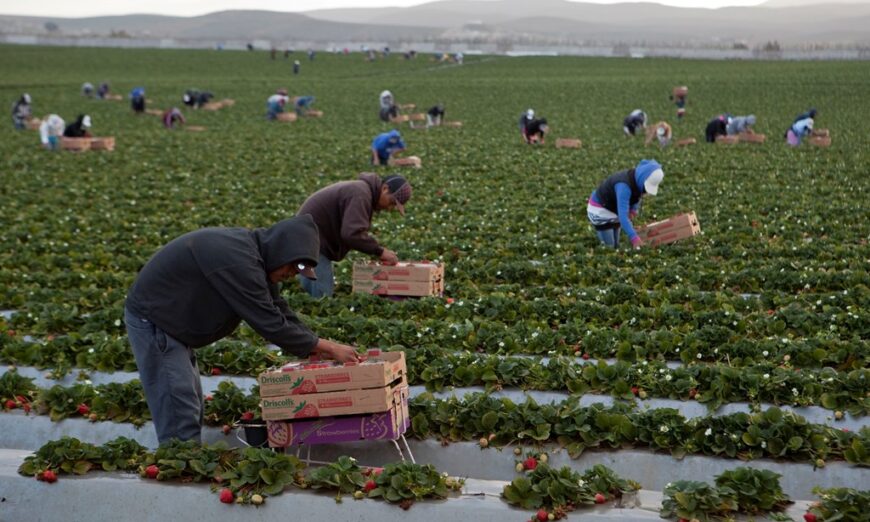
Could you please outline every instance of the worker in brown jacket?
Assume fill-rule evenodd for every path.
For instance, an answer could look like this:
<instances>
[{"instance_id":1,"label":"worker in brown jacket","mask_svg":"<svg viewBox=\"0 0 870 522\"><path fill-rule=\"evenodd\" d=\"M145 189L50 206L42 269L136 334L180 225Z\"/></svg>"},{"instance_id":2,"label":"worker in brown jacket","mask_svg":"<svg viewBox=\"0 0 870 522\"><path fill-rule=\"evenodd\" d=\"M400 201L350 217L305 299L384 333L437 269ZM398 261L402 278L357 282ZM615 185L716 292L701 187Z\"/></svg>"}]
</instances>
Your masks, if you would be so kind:
<instances>
[{"instance_id":1,"label":"worker in brown jacket","mask_svg":"<svg viewBox=\"0 0 870 522\"><path fill-rule=\"evenodd\" d=\"M332 296L334 291L334 276L332 263L342 260L350 250L356 250L379 258L382 263L393 264L399 262L395 252L382 246L369 233L374 212L385 210L395 210L404 216L404 206L410 198L412 191L410 183L403 176L393 175L382 178L373 173L362 173L357 180L336 183L318 190L302 204L296 215L311 214L318 228L320 237L320 254L315 271L317 280L300 276L302 286L313 297Z\"/></svg>"}]
</instances>

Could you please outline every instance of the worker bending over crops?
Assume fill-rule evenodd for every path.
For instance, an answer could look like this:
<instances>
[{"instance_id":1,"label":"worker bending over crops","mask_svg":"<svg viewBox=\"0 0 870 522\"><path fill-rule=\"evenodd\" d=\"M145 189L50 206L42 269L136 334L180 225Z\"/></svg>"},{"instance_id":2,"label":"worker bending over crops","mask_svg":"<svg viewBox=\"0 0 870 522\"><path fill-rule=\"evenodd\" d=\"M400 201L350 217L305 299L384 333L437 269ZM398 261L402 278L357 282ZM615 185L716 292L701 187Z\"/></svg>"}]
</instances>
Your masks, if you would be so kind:
<instances>
[{"instance_id":1,"label":"worker bending over crops","mask_svg":"<svg viewBox=\"0 0 870 522\"><path fill-rule=\"evenodd\" d=\"M657 195L659 186L664 176L662 167L656 160L641 160L635 168L616 173L604 180L590 196L587 206L588 219L595 229L599 239L603 244L613 248L618 246L620 229L624 230L634 248L640 248L643 242L632 226L632 220L640 211L642 197L646 194Z\"/></svg>"},{"instance_id":2,"label":"worker bending over crops","mask_svg":"<svg viewBox=\"0 0 870 522\"><path fill-rule=\"evenodd\" d=\"M316 280L303 274L301 278L303 288L313 297L331 296L334 291L334 278L332 263L344 259L350 250L355 250L376 257L383 263L394 264L398 262L397 253L383 246L369 234L374 213L386 210L395 210L404 216L404 206L410 199L412 192L411 184L403 176L395 175L382 178L373 173L362 173L357 180L336 183L320 189L309 197L300 208L297 215L311 215L319 230L320 249L316 270Z\"/></svg>"},{"instance_id":3,"label":"worker bending over crops","mask_svg":"<svg viewBox=\"0 0 870 522\"><path fill-rule=\"evenodd\" d=\"M278 284L300 273L314 279L320 243L317 228L310 216L300 216L281 221L269 228L205 228L185 234L171 241L156 252L140 271L128 293L125 305L125 323L142 384L160 445L172 439L200 441L203 415L203 397L195 350L230 335L243 320L268 341L277 345L286 353L302 357L315 354L345 363L359 361L354 348L317 337L289 308L279 294Z\"/></svg>"}]
</instances>

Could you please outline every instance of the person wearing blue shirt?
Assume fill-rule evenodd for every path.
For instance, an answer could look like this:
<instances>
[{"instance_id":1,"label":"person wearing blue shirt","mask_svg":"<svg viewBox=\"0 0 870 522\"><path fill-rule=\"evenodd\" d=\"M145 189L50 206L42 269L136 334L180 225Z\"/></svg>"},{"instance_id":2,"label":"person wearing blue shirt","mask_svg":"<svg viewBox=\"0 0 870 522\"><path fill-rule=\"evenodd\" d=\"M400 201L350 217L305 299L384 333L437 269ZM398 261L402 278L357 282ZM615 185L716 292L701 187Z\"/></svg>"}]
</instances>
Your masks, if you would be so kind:
<instances>
[{"instance_id":1,"label":"person wearing blue shirt","mask_svg":"<svg viewBox=\"0 0 870 522\"><path fill-rule=\"evenodd\" d=\"M814 119L817 113L816 109L810 109L810 110L796 117L793 123L786 133L786 140L789 145L794 147L800 145L802 138L813 134Z\"/></svg>"},{"instance_id":2,"label":"person wearing blue shirt","mask_svg":"<svg viewBox=\"0 0 870 522\"><path fill-rule=\"evenodd\" d=\"M372 165L385 165L389 163L391 157L396 153L405 150L406 146L402 139L398 130L392 130L388 132L380 134L372 141L371 149L372 153Z\"/></svg>"},{"instance_id":3,"label":"person wearing blue shirt","mask_svg":"<svg viewBox=\"0 0 870 522\"><path fill-rule=\"evenodd\" d=\"M590 196L587 206L587 215L602 244L617 249L621 229L623 229L634 247L639 248L643 242L633 227L631 221L640 211L642 197L646 194L657 195L659 186L664 176L662 167L656 160L641 160L635 168L619 172L608 177Z\"/></svg>"},{"instance_id":4,"label":"person wearing blue shirt","mask_svg":"<svg viewBox=\"0 0 870 522\"><path fill-rule=\"evenodd\" d=\"M311 109L311 105L315 102L315 96L299 96L294 99L294 107L295 111L298 116L306 116Z\"/></svg>"}]
</instances>

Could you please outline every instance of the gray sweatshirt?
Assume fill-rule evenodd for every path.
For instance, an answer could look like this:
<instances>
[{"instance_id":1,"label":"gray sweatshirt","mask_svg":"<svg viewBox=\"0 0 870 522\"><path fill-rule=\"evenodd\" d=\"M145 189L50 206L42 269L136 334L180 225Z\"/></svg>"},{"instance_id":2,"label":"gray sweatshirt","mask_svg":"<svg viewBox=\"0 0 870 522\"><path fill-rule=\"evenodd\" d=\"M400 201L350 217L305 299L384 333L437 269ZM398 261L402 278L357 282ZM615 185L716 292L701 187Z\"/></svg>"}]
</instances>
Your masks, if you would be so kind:
<instances>
[{"instance_id":1,"label":"gray sweatshirt","mask_svg":"<svg viewBox=\"0 0 870 522\"><path fill-rule=\"evenodd\" d=\"M192 348L208 345L232 333L242 319L267 340L298 356L307 357L319 339L289 308L279 294L278 285L269 282L268 273L291 262L304 261L312 265L317 264L319 246L318 229L309 215L284 220L267 229L223 228L205 228L182 235L163 246L142 268L128 293L126 306L135 315L149 320L165 332Z\"/></svg>"}]
</instances>

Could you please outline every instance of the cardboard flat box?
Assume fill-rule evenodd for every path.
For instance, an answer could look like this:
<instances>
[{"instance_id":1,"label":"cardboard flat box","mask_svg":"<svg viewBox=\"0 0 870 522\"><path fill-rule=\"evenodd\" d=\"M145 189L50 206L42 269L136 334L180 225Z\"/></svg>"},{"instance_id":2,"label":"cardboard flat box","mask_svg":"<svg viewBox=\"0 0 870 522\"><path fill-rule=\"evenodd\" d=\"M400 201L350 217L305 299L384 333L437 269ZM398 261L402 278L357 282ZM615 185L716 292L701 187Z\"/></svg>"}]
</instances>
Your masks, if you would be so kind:
<instances>
[{"instance_id":1,"label":"cardboard flat box","mask_svg":"<svg viewBox=\"0 0 870 522\"><path fill-rule=\"evenodd\" d=\"M677 86L672 89L672 95L676 97L677 96L686 96L688 92L688 87L686 86Z\"/></svg>"},{"instance_id":2,"label":"cardboard flat box","mask_svg":"<svg viewBox=\"0 0 870 522\"><path fill-rule=\"evenodd\" d=\"M284 112L276 114L276 121L289 122L293 122L297 120L297 115L292 112Z\"/></svg>"},{"instance_id":3,"label":"cardboard flat box","mask_svg":"<svg viewBox=\"0 0 870 522\"><path fill-rule=\"evenodd\" d=\"M410 121L409 115L398 115L396 116L391 118L391 121L397 123L407 122Z\"/></svg>"},{"instance_id":4,"label":"cardboard flat box","mask_svg":"<svg viewBox=\"0 0 870 522\"><path fill-rule=\"evenodd\" d=\"M63 150L78 151L85 151L90 150L91 146L91 138L75 138L61 137L60 143Z\"/></svg>"},{"instance_id":5,"label":"cardboard flat box","mask_svg":"<svg viewBox=\"0 0 870 522\"><path fill-rule=\"evenodd\" d=\"M453 127L458 128L463 126L462 122L460 121L443 121L440 125L447 127Z\"/></svg>"},{"instance_id":6,"label":"cardboard flat box","mask_svg":"<svg viewBox=\"0 0 870 522\"><path fill-rule=\"evenodd\" d=\"M258 376L258 383L261 397L268 397L288 395L295 395L368 388L382 388L407 375L406 361L404 352L382 352L376 356L371 356L363 363L351 365L342 365L329 360L318 363L291 363L279 369L265 372Z\"/></svg>"},{"instance_id":7,"label":"cardboard flat box","mask_svg":"<svg viewBox=\"0 0 870 522\"><path fill-rule=\"evenodd\" d=\"M411 166L417 168L421 168L422 162L420 158L416 156L407 156L409 157L390 158L388 164L392 166Z\"/></svg>"},{"instance_id":8,"label":"cardboard flat box","mask_svg":"<svg viewBox=\"0 0 870 522\"><path fill-rule=\"evenodd\" d=\"M426 121L426 114L424 113L415 113L408 115L409 117L409 121Z\"/></svg>"},{"instance_id":9,"label":"cardboard flat box","mask_svg":"<svg viewBox=\"0 0 870 522\"><path fill-rule=\"evenodd\" d=\"M202 126L190 125L184 126L184 130L191 132L201 132L206 130L206 127Z\"/></svg>"},{"instance_id":10,"label":"cardboard flat box","mask_svg":"<svg viewBox=\"0 0 870 522\"><path fill-rule=\"evenodd\" d=\"M305 114L306 117L317 118L322 117L324 113L322 112L324 111L316 110L311 109L313 110L308 110Z\"/></svg>"},{"instance_id":11,"label":"cardboard flat box","mask_svg":"<svg viewBox=\"0 0 870 522\"><path fill-rule=\"evenodd\" d=\"M666 244L698 235L701 232L700 225L694 212L690 212L677 215L665 220L648 224L638 229L637 233L645 243L655 246L655 245Z\"/></svg>"},{"instance_id":12,"label":"cardboard flat box","mask_svg":"<svg viewBox=\"0 0 870 522\"><path fill-rule=\"evenodd\" d=\"M407 378L403 378L395 384L386 387L316 393L300 395L288 395L273 397L261 397L260 404L263 420L285 420L331 416L388 412L394 403L394 396L399 389L408 387Z\"/></svg>"},{"instance_id":13,"label":"cardboard flat box","mask_svg":"<svg viewBox=\"0 0 870 522\"><path fill-rule=\"evenodd\" d=\"M766 140L766 135L762 134L750 133L739 133L738 136L740 142L756 143L763 144Z\"/></svg>"},{"instance_id":14,"label":"cardboard flat box","mask_svg":"<svg viewBox=\"0 0 870 522\"><path fill-rule=\"evenodd\" d=\"M831 136L811 136L809 139L809 143L812 145L822 147L829 147L831 144Z\"/></svg>"},{"instance_id":15,"label":"cardboard flat box","mask_svg":"<svg viewBox=\"0 0 870 522\"><path fill-rule=\"evenodd\" d=\"M146 109L145 112L147 114L157 116L162 116L163 114L163 110L159 109Z\"/></svg>"},{"instance_id":16,"label":"cardboard flat box","mask_svg":"<svg viewBox=\"0 0 870 522\"><path fill-rule=\"evenodd\" d=\"M285 448L290 446L340 443L364 440L397 440L410 426L411 422L408 405L409 388L401 388L394 394L392 407L387 411L378 413L328 417L294 421L285 420L267 421L267 427L269 446L275 448Z\"/></svg>"},{"instance_id":17,"label":"cardboard flat box","mask_svg":"<svg viewBox=\"0 0 870 522\"><path fill-rule=\"evenodd\" d=\"M115 137L90 137L91 142L90 147L91 150L100 150L113 151L115 147Z\"/></svg>"},{"instance_id":18,"label":"cardboard flat box","mask_svg":"<svg viewBox=\"0 0 870 522\"><path fill-rule=\"evenodd\" d=\"M41 120L38 118L33 118L29 120L28 120L25 125L28 130L37 130L40 128L41 124Z\"/></svg>"},{"instance_id":19,"label":"cardboard flat box","mask_svg":"<svg viewBox=\"0 0 870 522\"><path fill-rule=\"evenodd\" d=\"M729 145L738 143L739 139L738 136L732 135L733 136L718 135L715 140L717 144Z\"/></svg>"},{"instance_id":20,"label":"cardboard flat box","mask_svg":"<svg viewBox=\"0 0 870 522\"><path fill-rule=\"evenodd\" d=\"M582 144L581 139L558 138L555 143L556 148L581 148Z\"/></svg>"},{"instance_id":21,"label":"cardboard flat box","mask_svg":"<svg viewBox=\"0 0 870 522\"><path fill-rule=\"evenodd\" d=\"M444 265L439 263L423 262L412 262L400 262L395 265L386 265L375 262L358 262L353 265L353 281L371 280L380 281L438 281L444 278Z\"/></svg>"},{"instance_id":22,"label":"cardboard flat box","mask_svg":"<svg viewBox=\"0 0 870 522\"><path fill-rule=\"evenodd\" d=\"M697 143L697 140L694 138L686 138L677 141L675 146L682 147L690 145L693 145Z\"/></svg>"},{"instance_id":23,"label":"cardboard flat box","mask_svg":"<svg viewBox=\"0 0 870 522\"><path fill-rule=\"evenodd\" d=\"M437 296L443 294L443 281L377 281L371 280L367 281L357 280L352 281L352 291L377 295L405 296L414 297Z\"/></svg>"}]
</instances>

